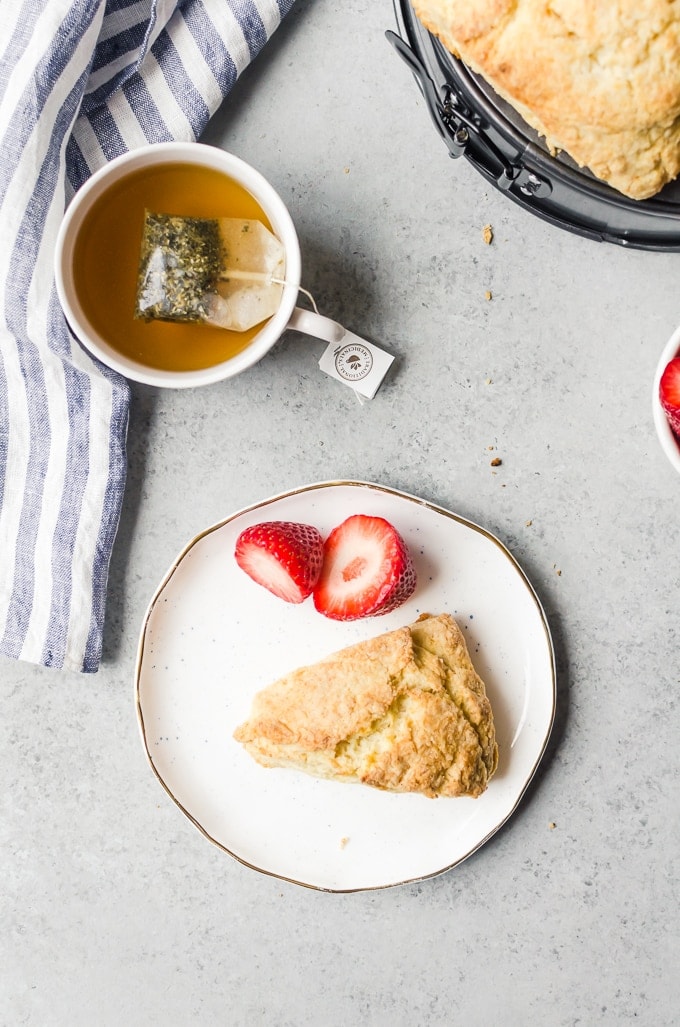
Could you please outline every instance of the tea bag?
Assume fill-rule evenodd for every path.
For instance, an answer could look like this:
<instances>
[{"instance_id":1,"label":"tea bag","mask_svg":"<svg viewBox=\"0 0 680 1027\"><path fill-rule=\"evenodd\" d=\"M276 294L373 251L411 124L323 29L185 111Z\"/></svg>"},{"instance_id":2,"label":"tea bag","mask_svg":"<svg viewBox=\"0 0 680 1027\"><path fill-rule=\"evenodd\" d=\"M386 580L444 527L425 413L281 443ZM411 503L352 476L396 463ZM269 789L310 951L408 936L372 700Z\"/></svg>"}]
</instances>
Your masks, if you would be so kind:
<instances>
[{"instance_id":1,"label":"tea bag","mask_svg":"<svg viewBox=\"0 0 680 1027\"><path fill-rule=\"evenodd\" d=\"M245 331L273 315L280 305L285 269L284 246L259 220L228 218L213 219L177 216L146 211L141 248L135 316L145 320L204 323L235 331Z\"/></svg>"}]
</instances>

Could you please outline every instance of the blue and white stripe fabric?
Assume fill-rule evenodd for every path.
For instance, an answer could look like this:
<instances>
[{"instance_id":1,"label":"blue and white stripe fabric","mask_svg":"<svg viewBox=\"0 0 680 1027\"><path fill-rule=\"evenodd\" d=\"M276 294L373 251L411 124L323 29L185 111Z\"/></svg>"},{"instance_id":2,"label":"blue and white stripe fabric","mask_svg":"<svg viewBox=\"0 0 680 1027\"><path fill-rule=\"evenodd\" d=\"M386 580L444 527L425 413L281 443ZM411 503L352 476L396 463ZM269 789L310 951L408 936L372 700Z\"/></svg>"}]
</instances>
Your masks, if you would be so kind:
<instances>
[{"instance_id":1,"label":"blue and white stripe fabric","mask_svg":"<svg viewBox=\"0 0 680 1027\"><path fill-rule=\"evenodd\" d=\"M293 0L0 0L0 595L0 653L5 657L88 673L99 668L109 561L118 525L125 484L129 388L126 381L91 359L72 337L57 302L52 269L57 229L69 198L95 169L124 151L149 142L196 139L241 72L257 54L292 5Z\"/></svg>"}]
</instances>

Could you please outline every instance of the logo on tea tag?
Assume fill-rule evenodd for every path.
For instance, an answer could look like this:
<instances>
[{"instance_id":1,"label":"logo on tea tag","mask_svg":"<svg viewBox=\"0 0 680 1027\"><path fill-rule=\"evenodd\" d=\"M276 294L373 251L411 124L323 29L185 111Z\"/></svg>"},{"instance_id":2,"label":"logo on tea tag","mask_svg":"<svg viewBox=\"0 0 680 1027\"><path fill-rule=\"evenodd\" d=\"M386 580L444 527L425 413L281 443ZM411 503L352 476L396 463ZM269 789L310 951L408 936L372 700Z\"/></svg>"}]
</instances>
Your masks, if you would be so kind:
<instances>
[{"instance_id":1,"label":"logo on tea tag","mask_svg":"<svg viewBox=\"0 0 680 1027\"><path fill-rule=\"evenodd\" d=\"M373 399L395 357L353 333L346 331L339 342L331 342L322 355L319 361L319 367L326 374L348 385L366 398Z\"/></svg>"},{"instance_id":2,"label":"logo on tea tag","mask_svg":"<svg viewBox=\"0 0 680 1027\"><path fill-rule=\"evenodd\" d=\"M373 357L369 349L361 343L350 343L340 347L334 356L335 369L340 377L350 382L356 382L366 377L370 372L373 366Z\"/></svg>"}]
</instances>

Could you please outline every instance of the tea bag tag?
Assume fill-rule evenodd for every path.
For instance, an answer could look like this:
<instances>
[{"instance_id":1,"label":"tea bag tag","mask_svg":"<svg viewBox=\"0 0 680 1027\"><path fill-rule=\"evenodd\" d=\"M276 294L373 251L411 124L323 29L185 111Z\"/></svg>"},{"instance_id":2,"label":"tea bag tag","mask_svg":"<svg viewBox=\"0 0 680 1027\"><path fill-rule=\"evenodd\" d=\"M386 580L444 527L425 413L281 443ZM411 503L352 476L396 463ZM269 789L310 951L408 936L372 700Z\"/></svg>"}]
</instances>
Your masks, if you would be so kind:
<instances>
[{"instance_id":1,"label":"tea bag tag","mask_svg":"<svg viewBox=\"0 0 680 1027\"><path fill-rule=\"evenodd\" d=\"M367 340L349 331L345 330L339 341L330 342L319 361L319 367L324 373L350 387L356 392L369 399L374 398L388 371L394 360L393 356Z\"/></svg>"},{"instance_id":2,"label":"tea bag tag","mask_svg":"<svg viewBox=\"0 0 680 1027\"><path fill-rule=\"evenodd\" d=\"M319 360L319 368L329 376L352 388L360 402L362 395L370 400L374 397L394 360L393 356L366 339L347 330L339 323L319 313L314 300L310 293L300 287L314 307L313 311L295 306L288 324L289 328L325 341L329 344Z\"/></svg>"}]
</instances>

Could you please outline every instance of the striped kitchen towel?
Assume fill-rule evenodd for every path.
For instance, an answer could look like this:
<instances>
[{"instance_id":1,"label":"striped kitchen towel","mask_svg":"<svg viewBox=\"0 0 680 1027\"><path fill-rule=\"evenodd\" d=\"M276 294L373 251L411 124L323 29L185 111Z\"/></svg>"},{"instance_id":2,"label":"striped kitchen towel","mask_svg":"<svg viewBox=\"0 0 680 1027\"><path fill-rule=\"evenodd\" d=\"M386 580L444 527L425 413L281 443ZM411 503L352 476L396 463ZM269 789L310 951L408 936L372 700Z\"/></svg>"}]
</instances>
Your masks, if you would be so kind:
<instances>
[{"instance_id":1,"label":"striped kitchen towel","mask_svg":"<svg viewBox=\"0 0 680 1027\"><path fill-rule=\"evenodd\" d=\"M89 673L99 668L109 560L119 520L125 482L129 389L126 381L91 359L71 336L56 299L51 265L59 223L69 197L97 167L128 149L148 142L196 139L241 72L257 54L292 5L293 0L0 0L0 537L0 653L6 657Z\"/></svg>"}]
</instances>

